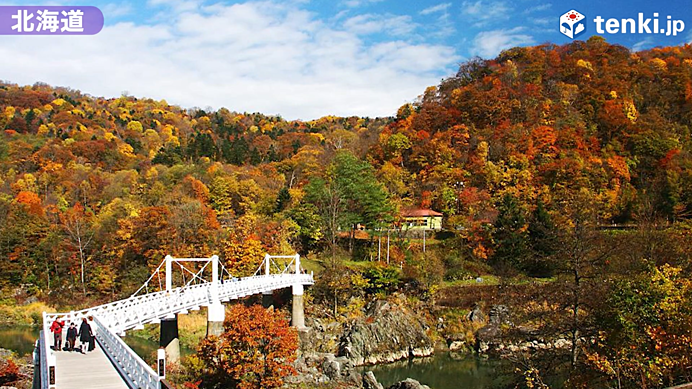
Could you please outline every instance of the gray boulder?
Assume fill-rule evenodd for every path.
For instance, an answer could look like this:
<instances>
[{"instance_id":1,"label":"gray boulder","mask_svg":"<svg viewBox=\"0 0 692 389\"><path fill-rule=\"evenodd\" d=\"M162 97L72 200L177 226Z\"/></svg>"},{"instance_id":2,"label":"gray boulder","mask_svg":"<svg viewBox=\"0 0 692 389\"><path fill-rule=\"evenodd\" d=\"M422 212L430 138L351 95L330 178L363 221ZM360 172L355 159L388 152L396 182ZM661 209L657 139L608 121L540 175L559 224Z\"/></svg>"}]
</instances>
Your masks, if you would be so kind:
<instances>
[{"instance_id":1,"label":"gray boulder","mask_svg":"<svg viewBox=\"0 0 692 389\"><path fill-rule=\"evenodd\" d=\"M325 354L320 366L322 373L332 381L358 383L361 379L360 374L358 374L350 360L344 357L336 357L332 354Z\"/></svg>"},{"instance_id":2,"label":"gray boulder","mask_svg":"<svg viewBox=\"0 0 692 389\"><path fill-rule=\"evenodd\" d=\"M493 305L490 310L488 315L489 317L489 325L498 326L505 324L511 324L509 319L510 315L508 307L504 305Z\"/></svg>"},{"instance_id":3,"label":"gray boulder","mask_svg":"<svg viewBox=\"0 0 692 389\"><path fill-rule=\"evenodd\" d=\"M334 359L327 359L323 362L322 366L322 371L326 376L330 378L330 380L335 380L339 379L341 375L341 371L342 367L340 363Z\"/></svg>"},{"instance_id":4,"label":"gray boulder","mask_svg":"<svg viewBox=\"0 0 692 389\"><path fill-rule=\"evenodd\" d=\"M363 376L363 389L383 389L383 387L377 380L372 371L367 371Z\"/></svg>"},{"instance_id":5,"label":"gray boulder","mask_svg":"<svg viewBox=\"0 0 692 389\"><path fill-rule=\"evenodd\" d=\"M472 322L478 322L476 323L484 322L486 319L484 314L481 309L479 305L475 305L472 311L467 315L467 319Z\"/></svg>"},{"instance_id":6,"label":"gray boulder","mask_svg":"<svg viewBox=\"0 0 692 389\"><path fill-rule=\"evenodd\" d=\"M401 381L390 386L386 389L430 389L430 387L426 385L424 385L414 379L408 378L407 380Z\"/></svg>"},{"instance_id":7,"label":"gray boulder","mask_svg":"<svg viewBox=\"0 0 692 389\"><path fill-rule=\"evenodd\" d=\"M509 309L504 305L495 305L490 308L488 315L488 324L476 332L476 350L481 353L485 353L493 350L502 334L501 325L511 325Z\"/></svg>"}]
</instances>

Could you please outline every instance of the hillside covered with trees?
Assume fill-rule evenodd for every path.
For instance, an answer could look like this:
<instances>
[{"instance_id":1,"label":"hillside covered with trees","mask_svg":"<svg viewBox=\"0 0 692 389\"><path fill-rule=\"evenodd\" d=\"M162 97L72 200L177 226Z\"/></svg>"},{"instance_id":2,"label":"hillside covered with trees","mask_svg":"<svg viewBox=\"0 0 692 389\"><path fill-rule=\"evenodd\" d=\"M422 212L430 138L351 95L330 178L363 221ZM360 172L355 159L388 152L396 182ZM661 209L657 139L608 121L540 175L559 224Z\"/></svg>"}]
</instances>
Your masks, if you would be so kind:
<instances>
[{"instance_id":1,"label":"hillside covered with trees","mask_svg":"<svg viewBox=\"0 0 692 389\"><path fill-rule=\"evenodd\" d=\"M300 253L331 269L314 288L315 301L346 301L349 296L391 291L409 280L430 292L454 282L489 274L500 277L553 278L552 286L529 297L546 303L525 306L525 319L542 330L571 337L573 346L566 357L573 367L587 363L601 377L647 387L676 382L689 374L692 296L689 280L692 203L692 46L658 48L636 53L593 36L586 42L510 49L491 60L474 59L461 65L456 75L428 88L414 103L404 105L389 118L327 117L310 121L287 121L279 117L210 109L183 109L164 102L127 96L111 99L93 97L74 90L40 84L21 86L5 83L0 86L0 284L6 292L23 285L42 299L109 298L125 296L137 289L165 256L220 256L226 267L239 276L254 272L264 253ZM397 234L399 210L412 207L430 208L443 213L446 232L437 238L429 253L422 255L420 241ZM391 260L365 269L351 262L378 259L378 238L392 231ZM596 339L588 351L577 347L580 337ZM370 238L357 238L353 232L357 225L365 225Z\"/></svg>"}]
</instances>

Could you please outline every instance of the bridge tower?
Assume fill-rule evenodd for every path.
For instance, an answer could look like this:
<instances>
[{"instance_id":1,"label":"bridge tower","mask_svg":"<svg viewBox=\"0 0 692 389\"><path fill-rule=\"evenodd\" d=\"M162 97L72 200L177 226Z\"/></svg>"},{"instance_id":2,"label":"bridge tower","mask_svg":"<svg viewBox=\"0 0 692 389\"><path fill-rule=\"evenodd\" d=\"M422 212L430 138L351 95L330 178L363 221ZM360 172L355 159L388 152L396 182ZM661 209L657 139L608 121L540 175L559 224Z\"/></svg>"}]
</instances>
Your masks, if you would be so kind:
<instances>
[{"instance_id":1,"label":"bridge tower","mask_svg":"<svg viewBox=\"0 0 692 389\"><path fill-rule=\"evenodd\" d=\"M213 255L211 258L212 262L212 273L213 271L212 280L213 285L212 294L212 302L208 307L207 336L213 335L218 336L223 333L223 325L225 318L225 307L221 302L219 296L219 259L217 255Z\"/></svg>"},{"instance_id":2,"label":"bridge tower","mask_svg":"<svg viewBox=\"0 0 692 389\"><path fill-rule=\"evenodd\" d=\"M267 291L262 293L262 306L265 308L271 308L274 304L273 291ZM270 267L271 257L269 254L265 254L264 261L265 271L265 275L270 275Z\"/></svg>"},{"instance_id":3,"label":"bridge tower","mask_svg":"<svg viewBox=\"0 0 692 389\"><path fill-rule=\"evenodd\" d=\"M210 258L174 258L169 255L165 257L166 287L166 291L170 293L173 289L172 284L172 268L173 262L211 262L212 268L212 273L210 295L210 302L207 308L207 336L212 335L219 336L223 331L223 323L225 319L225 308L220 299L219 294L219 259L217 255L214 255ZM178 328L178 314L172 314L161 320L160 337L160 346L165 348L168 362L178 362L180 357L180 346Z\"/></svg>"},{"instance_id":4,"label":"bridge tower","mask_svg":"<svg viewBox=\"0 0 692 389\"><path fill-rule=\"evenodd\" d=\"M166 360L169 362L176 363L180 360L180 347L178 325L178 315L176 312L175 314L171 314L162 319L160 325L160 346L165 349ZM167 293L172 293L172 265L174 260L172 256L168 255L165 258L165 289Z\"/></svg>"},{"instance_id":5,"label":"bridge tower","mask_svg":"<svg viewBox=\"0 0 692 389\"><path fill-rule=\"evenodd\" d=\"M304 289L303 284L292 284L292 326L300 330L305 329L304 302ZM300 274L300 255L295 253L295 274L298 275Z\"/></svg>"},{"instance_id":6,"label":"bridge tower","mask_svg":"<svg viewBox=\"0 0 692 389\"><path fill-rule=\"evenodd\" d=\"M300 330L306 329L304 313L304 289L303 284L297 283L292 285L292 318L291 322L292 326ZM264 259L265 273L266 276L270 276L270 270L273 257L274 258L293 259L292 263L294 266L295 275L300 275L300 255L298 254L286 256L282 255L272 255L266 254ZM265 308L269 307L272 303L272 295L268 293L262 295L262 303ZM291 264L290 263L282 270L286 271L289 269Z\"/></svg>"}]
</instances>

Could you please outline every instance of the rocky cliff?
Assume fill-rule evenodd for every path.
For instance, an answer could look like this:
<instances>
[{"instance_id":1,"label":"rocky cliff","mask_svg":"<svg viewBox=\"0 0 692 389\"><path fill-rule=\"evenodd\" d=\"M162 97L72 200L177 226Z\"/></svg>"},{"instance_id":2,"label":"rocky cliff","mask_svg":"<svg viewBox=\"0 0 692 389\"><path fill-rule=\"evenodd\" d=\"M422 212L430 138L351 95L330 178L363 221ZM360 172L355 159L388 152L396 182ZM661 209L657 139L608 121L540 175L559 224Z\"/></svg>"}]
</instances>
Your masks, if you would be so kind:
<instances>
[{"instance_id":1,"label":"rocky cliff","mask_svg":"<svg viewBox=\"0 0 692 389\"><path fill-rule=\"evenodd\" d=\"M293 383L307 383L319 385L338 383L343 387L355 388L360 387L379 389L373 376L364 376L355 369L356 366L391 362L412 357L428 356L434 353L433 343L428 334L429 329L423 317L406 305L405 298L401 296L390 301L376 300L367 305L363 313L363 317L342 323L310 318L306 320L309 330L300 332L300 356L294 365L300 374L288 380Z\"/></svg>"},{"instance_id":2,"label":"rocky cliff","mask_svg":"<svg viewBox=\"0 0 692 389\"><path fill-rule=\"evenodd\" d=\"M405 358L427 356L432 355L434 351L432 341L428 335L429 328L423 319L406 307L392 304L386 301L378 300L368 305L365 317L346 325L339 342L338 355L346 357L355 365L366 365L391 362Z\"/></svg>"}]
</instances>

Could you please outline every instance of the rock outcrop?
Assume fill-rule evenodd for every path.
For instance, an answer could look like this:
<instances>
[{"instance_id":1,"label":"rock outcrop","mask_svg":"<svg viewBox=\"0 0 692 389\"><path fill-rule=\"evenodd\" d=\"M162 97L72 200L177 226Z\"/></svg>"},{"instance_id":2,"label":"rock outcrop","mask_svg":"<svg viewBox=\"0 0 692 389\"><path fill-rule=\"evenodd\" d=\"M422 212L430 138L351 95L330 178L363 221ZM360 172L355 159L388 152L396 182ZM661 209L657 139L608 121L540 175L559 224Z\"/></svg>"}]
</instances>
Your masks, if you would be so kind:
<instances>
[{"instance_id":1,"label":"rock outcrop","mask_svg":"<svg viewBox=\"0 0 692 389\"><path fill-rule=\"evenodd\" d=\"M366 309L366 317L355 321L346 326L339 344L339 355L347 358L356 366L391 362L406 358L428 356L434 353L433 343L427 333L428 328L423 319L413 312L401 306L393 305L386 301L379 300L370 304Z\"/></svg>"},{"instance_id":2,"label":"rock outcrop","mask_svg":"<svg viewBox=\"0 0 692 389\"><path fill-rule=\"evenodd\" d=\"M404 304L379 300L369 303L364 311L364 317L344 323L313 318L306 318L306 324L310 330L299 332L300 344L299 357L293 365L299 374L286 379L291 383L301 383L310 385L335 384L343 388L384 389L371 372L361 373L354 367L362 365L385 363L407 358L432 355L434 351L433 343L428 334L429 329L424 319Z\"/></svg>"},{"instance_id":3,"label":"rock outcrop","mask_svg":"<svg viewBox=\"0 0 692 389\"><path fill-rule=\"evenodd\" d=\"M414 379L408 378L407 380L401 381L390 386L386 389L430 389L430 387L426 385L424 385Z\"/></svg>"},{"instance_id":4,"label":"rock outcrop","mask_svg":"<svg viewBox=\"0 0 692 389\"><path fill-rule=\"evenodd\" d=\"M494 348L500 337L502 332L501 325L506 324L511 325L509 318L509 309L503 305L493 305L488 314L488 324L484 327L478 330L476 334L476 341L477 343L476 348L479 353L485 353Z\"/></svg>"},{"instance_id":5,"label":"rock outcrop","mask_svg":"<svg viewBox=\"0 0 692 389\"><path fill-rule=\"evenodd\" d=\"M330 382L337 382L346 387L356 387L360 388L363 380L359 372L357 372L351 361L344 357L338 357L330 353L314 353L307 355L303 355L294 362L294 367L299 375L287 377L287 382L294 383L303 383L315 385Z\"/></svg>"},{"instance_id":6,"label":"rock outcrop","mask_svg":"<svg viewBox=\"0 0 692 389\"><path fill-rule=\"evenodd\" d=\"M519 352L542 350L557 350L561 349L566 350L571 347L572 341L563 338L547 337L542 337L539 330L533 327L522 325L516 325L510 321L510 316L508 308L503 305L492 306L488 314L488 324L476 332L476 351L481 354L513 354ZM453 349L450 344L450 351Z\"/></svg>"},{"instance_id":7,"label":"rock outcrop","mask_svg":"<svg viewBox=\"0 0 692 389\"><path fill-rule=\"evenodd\" d=\"M476 323L481 323L485 321L486 319L484 314L482 311L481 306L477 304L477 305L474 306L473 310L468 313L466 317L470 321Z\"/></svg>"},{"instance_id":8,"label":"rock outcrop","mask_svg":"<svg viewBox=\"0 0 692 389\"><path fill-rule=\"evenodd\" d=\"M342 324L336 321L326 322L317 318L306 317L306 325L310 330L299 332L300 348L300 352L305 355L314 354L337 353L339 345L339 340L343 332Z\"/></svg>"},{"instance_id":9,"label":"rock outcrop","mask_svg":"<svg viewBox=\"0 0 692 389\"><path fill-rule=\"evenodd\" d=\"M363 389L383 389L383 387L377 380L372 371L367 371L363 376Z\"/></svg>"}]
</instances>

